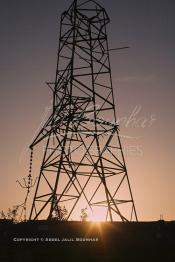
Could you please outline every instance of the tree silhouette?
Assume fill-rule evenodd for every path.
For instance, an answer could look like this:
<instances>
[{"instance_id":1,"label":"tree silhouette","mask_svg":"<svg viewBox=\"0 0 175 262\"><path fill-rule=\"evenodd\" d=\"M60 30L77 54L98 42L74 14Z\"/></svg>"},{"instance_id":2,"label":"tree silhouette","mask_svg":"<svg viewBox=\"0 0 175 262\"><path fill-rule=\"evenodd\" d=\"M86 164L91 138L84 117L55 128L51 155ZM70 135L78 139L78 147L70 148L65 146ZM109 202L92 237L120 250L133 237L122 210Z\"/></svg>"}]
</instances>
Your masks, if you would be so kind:
<instances>
[{"instance_id":1,"label":"tree silhouette","mask_svg":"<svg viewBox=\"0 0 175 262\"><path fill-rule=\"evenodd\" d=\"M54 214L52 216L52 220L64 221L67 220L67 216L68 212L66 208L64 207L66 206L60 207L62 206L57 205L54 210Z\"/></svg>"},{"instance_id":2,"label":"tree silhouette","mask_svg":"<svg viewBox=\"0 0 175 262\"><path fill-rule=\"evenodd\" d=\"M11 220L15 223L19 222L18 219L18 206L14 206L11 210L11 208L9 208L6 215L3 210L2 212L1 210L0 215L0 219Z\"/></svg>"},{"instance_id":3,"label":"tree silhouette","mask_svg":"<svg viewBox=\"0 0 175 262\"><path fill-rule=\"evenodd\" d=\"M81 217L80 215L81 221L85 222L86 221L87 221L88 216L87 212L87 208L83 208L82 210L81 208Z\"/></svg>"}]
</instances>

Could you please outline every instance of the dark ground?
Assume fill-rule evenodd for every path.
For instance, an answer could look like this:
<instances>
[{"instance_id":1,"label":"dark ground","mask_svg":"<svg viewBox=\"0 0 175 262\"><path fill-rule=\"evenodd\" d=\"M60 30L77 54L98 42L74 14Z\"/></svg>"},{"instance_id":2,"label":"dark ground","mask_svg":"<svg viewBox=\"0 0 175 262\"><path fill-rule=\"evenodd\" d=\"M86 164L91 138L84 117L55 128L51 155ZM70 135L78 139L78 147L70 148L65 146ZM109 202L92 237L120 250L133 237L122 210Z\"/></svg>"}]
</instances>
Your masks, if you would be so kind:
<instances>
[{"instance_id":1,"label":"dark ground","mask_svg":"<svg viewBox=\"0 0 175 262\"><path fill-rule=\"evenodd\" d=\"M15 261L24 262L43 261L61 261L65 262L70 261L77 261L87 262L95 261L106 262L115 261L120 262L124 261L141 262L155 262L159 261L170 262L175 262L175 221L167 222L163 221L153 222L138 222L126 223L118 222L108 223L76 222L65 222L31 221L24 223L14 224L10 221L0 220L0 245L1 249L0 256L0 262Z\"/></svg>"}]
</instances>

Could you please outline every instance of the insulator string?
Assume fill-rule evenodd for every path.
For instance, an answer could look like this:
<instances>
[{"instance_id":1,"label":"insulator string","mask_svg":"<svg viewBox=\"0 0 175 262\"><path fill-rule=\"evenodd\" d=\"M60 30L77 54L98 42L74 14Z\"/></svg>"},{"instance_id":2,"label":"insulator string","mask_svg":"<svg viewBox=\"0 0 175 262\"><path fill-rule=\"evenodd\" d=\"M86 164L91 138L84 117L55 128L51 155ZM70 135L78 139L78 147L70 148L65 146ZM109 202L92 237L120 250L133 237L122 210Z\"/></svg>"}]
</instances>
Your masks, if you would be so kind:
<instances>
[{"instance_id":1,"label":"insulator string","mask_svg":"<svg viewBox=\"0 0 175 262\"><path fill-rule=\"evenodd\" d=\"M29 171L28 178L27 191L28 195L29 194L31 186L32 176L32 171L33 157L33 148L31 148L30 158Z\"/></svg>"}]
</instances>

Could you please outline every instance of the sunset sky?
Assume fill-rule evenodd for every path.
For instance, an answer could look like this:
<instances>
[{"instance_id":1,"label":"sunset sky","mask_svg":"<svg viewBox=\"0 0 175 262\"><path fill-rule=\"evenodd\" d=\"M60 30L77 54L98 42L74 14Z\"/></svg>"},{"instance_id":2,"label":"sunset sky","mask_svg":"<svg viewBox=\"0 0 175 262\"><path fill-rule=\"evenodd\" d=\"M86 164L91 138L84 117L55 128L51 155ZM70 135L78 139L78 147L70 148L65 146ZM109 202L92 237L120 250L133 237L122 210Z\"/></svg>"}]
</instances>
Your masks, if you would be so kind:
<instances>
[{"instance_id":1,"label":"sunset sky","mask_svg":"<svg viewBox=\"0 0 175 262\"><path fill-rule=\"evenodd\" d=\"M130 46L129 49L111 52L111 61L114 93L115 97L117 118L119 122L121 138L139 220L158 220L162 213L165 220L175 220L175 204L174 200L175 174L174 158L175 154L175 124L174 120L175 104L175 32L174 28L175 22L175 0L97 0L104 7L112 21L108 26L108 39L110 48ZM1 121L0 125L1 137L0 157L1 161L1 177L0 190L1 194L0 209L5 211L9 208L24 201L25 191L15 182L28 175L29 161L29 154L28 147L31 143L48 111L51 101L51 92L44 83L53 80L55 76L59 30L60 14L67 9L72 2L71 0L62 1L58 0L0 0L0 7L0 103ZM34 178L39 174L33 174Z\"/></svg>"}]
</instances>

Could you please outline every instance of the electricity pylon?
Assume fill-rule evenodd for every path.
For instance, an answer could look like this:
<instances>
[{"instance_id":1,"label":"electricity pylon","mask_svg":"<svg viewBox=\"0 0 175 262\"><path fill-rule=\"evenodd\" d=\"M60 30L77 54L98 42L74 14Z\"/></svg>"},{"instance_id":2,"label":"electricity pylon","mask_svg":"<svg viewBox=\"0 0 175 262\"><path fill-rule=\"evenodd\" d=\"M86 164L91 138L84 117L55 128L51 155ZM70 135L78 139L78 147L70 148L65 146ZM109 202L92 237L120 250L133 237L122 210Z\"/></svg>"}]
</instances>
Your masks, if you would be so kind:
<instances>
[{"instance_id":1,"label":"electricity pylon","mask_svg":"<svg viewBox=\"0 0 175 262\"><path fill-rule=\"evenodd\" d=\"M61 14L61 22L57 64L55 81L48 84L53 92L53 108L50 116L30 147L33 149L38 143L45 143L45 148L30 215L30 219L52 219L58 207L65 206L67 211L67 220L74 219L75 215L79 213L83 206L87 206L91 210L100 208L104 210L104 220L111 221L126 221L137 220L137 216L125 162L119 135L119 129L116 121L116 117L112 81L106 26L110 21L105 9L93 0L85 1L75 0L67 11Z\"/></svg>"}]
</instances>

